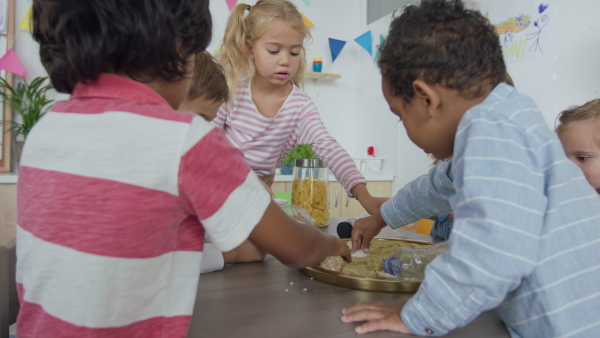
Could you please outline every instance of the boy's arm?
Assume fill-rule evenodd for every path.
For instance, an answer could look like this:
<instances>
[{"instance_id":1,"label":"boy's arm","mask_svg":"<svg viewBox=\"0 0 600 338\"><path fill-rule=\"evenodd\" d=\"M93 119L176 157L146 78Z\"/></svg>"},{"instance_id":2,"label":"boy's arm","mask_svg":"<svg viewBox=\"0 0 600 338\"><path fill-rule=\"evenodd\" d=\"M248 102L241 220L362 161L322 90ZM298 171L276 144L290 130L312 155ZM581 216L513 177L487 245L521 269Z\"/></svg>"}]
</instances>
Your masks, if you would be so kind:
<instances>
[{"instance_id":1,"label":"boy's arm","mask_svg":"<svg viewBox=\"0 0 600 338\"><path fill-rule=\"evenodd\" d=\"M301 268L318 264L324 260L327 256L342 256L346 261L351 262L350 250L344 241L338 238L326 234L314 226L307 224L297 222L291 218L275 203L271 202L265 211L263 216L250 235L249 240L258 247L266 251L274 256L284 264L290 267L297 268Z\"/></svg>"},{"instance_id":2,"label":"boy's arm","mask_svg":"<svg viewBox=\"0 0 600 338\"><path fill-rule=\"evenodd\" d=\"M544 192L544 166L534 159L536 146L529 143L529 138L517 127L496 123L478 122L481 118L476 122L472 121L457 134L452 172L456 179L456 193L452 198L455 218L450 243L450 250L440 255L426 267L426 277L417 293L408 301L401 314L403 321L412 332L424 336L430 332L440 335L470 322L482 312L499 306L507 297L535 267L542 225L547 201ZM409 222L413 216L408 214L404 216Z\"/></svg>"},{"instance_id":3,"label":"boy's arm","mask_svg":"<svg viewBox=\"0 0 600 338\"><path fill-rule=\"evenodd\" d=\"M453 197L455 193L451 171L454 162L451 160L440 164L431 168L428 173L415 179L406 185L401 189L388 201L383 204L380 209L381 214L387 225L395 229L408 224L436 215L448 214L452 211L448 200Z\"/></svg>"},{"instance_id":4,"label":"boy's arm","mask_svg":"<svg viewBox=\"0 0 600 338\"><path fill-rule=\"evenodd\" d=\"M350 260L350 250L342 240L326 234L313 226L294 221L277 205L273 202L257 177L244 161L242 152L229 143L221 131L208 125L201 117L195 117L184 149L188 148L181 160L179 181L180 197L184 209L190 214L196 215L210 236L213 244L222 251L232 251L248 238L257 247L271 254L290 267L303 267L320 263L327 255L339 255Z\"/></svg>"}]
</instances>

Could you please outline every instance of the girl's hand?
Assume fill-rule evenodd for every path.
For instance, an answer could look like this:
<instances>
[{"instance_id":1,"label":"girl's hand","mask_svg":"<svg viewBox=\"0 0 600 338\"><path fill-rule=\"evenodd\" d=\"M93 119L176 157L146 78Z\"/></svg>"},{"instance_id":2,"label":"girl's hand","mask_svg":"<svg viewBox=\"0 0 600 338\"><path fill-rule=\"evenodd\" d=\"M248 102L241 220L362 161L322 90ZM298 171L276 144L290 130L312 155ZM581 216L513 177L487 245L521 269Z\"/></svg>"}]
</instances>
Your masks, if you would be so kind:
<instances>
[{"instance_id":1,"label":"girl's hand","mask_svg":"<svg viewBox=\"0 0 600 338\"><path fill-rule=\"evenodd\" d=\"M356 251L360 248L363 252L368 253L370 250L370 244L373 238L380 232L382 228L386 226L385 222L381 216L379 212L371 216L357 219L354 223L352 232L351 236L352 244L352 253Z\"/></svg>"},{"instance_id":2,"label":"girl's hand","mask_svg":"<svg viewBox=\"0 0 600 338\"><path fill-rule=\"evenodd\" d=\"M367 322L355 328L355 332L361 334L375 331L384 330L394 331L404 333L411 333L401 319L400 314L405 302L369 302L365 303L358 303L342 310L341 322L348 323L360 321L367 321Z\"/></svg>"},{"instance_id":3,"label":"girl's hand","mask_svg":"<svg viewBox=\"0 0 600 338\"><path fill-rule=\"evenodd\" d=\"M365 184L357 184L352 190L352 194L359 202L364 209L371 215L378 213L380 208L382 204L390 198L384 197L375 197L371 196Z\"/></svg>"}]
</instances>

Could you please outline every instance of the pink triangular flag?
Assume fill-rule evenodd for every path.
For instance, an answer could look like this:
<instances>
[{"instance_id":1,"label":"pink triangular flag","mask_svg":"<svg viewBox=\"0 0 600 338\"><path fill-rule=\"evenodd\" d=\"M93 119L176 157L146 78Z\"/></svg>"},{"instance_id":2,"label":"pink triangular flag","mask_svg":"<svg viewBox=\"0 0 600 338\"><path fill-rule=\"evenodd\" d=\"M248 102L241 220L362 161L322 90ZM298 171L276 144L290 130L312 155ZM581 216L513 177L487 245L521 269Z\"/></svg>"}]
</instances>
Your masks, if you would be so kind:
<instances>
[{"instance_id":1,"label":"pink triangular flag","mask_svg":"<svg viewBox=\"0 0 600 338\"><path fill-rule=\"evenodd\" d=\"M238 0L226 0L227 5L229 9L230 12L235 6L236 5Z\"/></svg>"},{"instance_id":2,"label":"pink triangular flag","mask_svg":"<svg viewBox=\"0 0 600 338\"><path fill-rule=\"evenodd\" d=\"M22 76L27 77L28 75L26 71L18 57L13 49L9 49L6 53L0 60L0 69L2 69L17 75L21 75Z\"/></svg>"}]
</instances>

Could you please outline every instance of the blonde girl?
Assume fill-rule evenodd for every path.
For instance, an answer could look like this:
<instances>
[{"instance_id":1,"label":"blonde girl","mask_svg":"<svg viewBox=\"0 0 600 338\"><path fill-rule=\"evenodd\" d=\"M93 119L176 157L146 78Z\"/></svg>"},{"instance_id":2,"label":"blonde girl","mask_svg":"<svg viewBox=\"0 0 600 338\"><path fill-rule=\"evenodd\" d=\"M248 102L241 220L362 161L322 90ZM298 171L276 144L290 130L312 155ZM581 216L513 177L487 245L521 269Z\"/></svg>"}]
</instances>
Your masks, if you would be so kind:
<instances>
[{"instance_id":1,"label":"blonde girl","mask_svg":"<svg viewBox=\"0 0 600 338\"><path fill-rule=\"evenodd\" d=\"M216 117L211 123L223 129L229 140L243 150L246 161L255 172L269 187L272 183L275 171L290 150L297 145L308 144L333 172L338 181L343 184L349 196L355 197L370 214L376 213L386 198L373 198L367 190L366 181L348 154L327 131L312 100L301 90L304 71L306 67L304 41L311 36L296 6L285 0L260 0L254 6L238 3L232 11L228 19L219 58L227 77L232 98L219 109Z\"/></svg>"},{"instance_id":2,"label":"blonde girl","mask_svg":"<svg viewBox=\"0 0 600 338\"><path fill-rule=\"evenodd\" d=\"M600 193L600 99L596 99L579 106L572 107L560 113L558 117L558 124L556 131L560 139L566 154L570 160L580 167L588 181L597 192Z\"/></svg>"}]
</instances>

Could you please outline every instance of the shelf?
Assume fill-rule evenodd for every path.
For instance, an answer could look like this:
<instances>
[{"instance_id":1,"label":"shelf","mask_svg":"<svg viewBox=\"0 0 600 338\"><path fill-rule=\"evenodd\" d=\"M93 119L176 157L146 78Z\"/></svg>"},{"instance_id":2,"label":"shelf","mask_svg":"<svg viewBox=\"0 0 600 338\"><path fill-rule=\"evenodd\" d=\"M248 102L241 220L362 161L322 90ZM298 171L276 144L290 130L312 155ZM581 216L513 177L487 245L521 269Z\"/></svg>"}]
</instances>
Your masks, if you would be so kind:
<instances>
[{"instance_id":1,"label":"shelf","mask_svg":"<svg viewBox=\"0 0 600 338\"><path fill-rule=\"evenodd\" d=\"M327 73L317 72L305 72L305 76L304 74L305 79L310 79L322 81L330 81L335 80L341 78L340 74Z\"/></svg>"}]
</instances>

